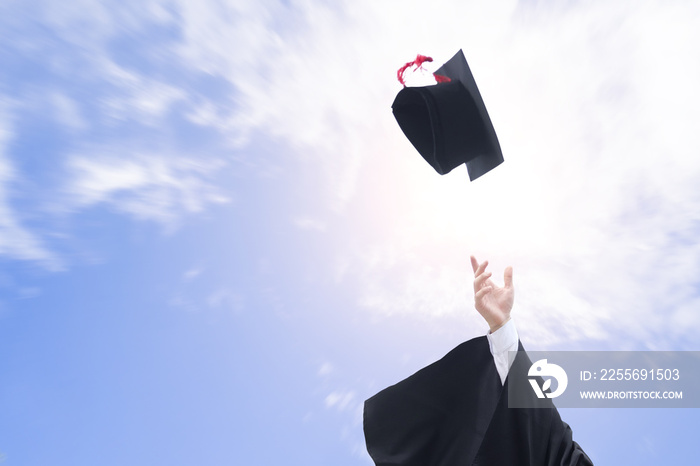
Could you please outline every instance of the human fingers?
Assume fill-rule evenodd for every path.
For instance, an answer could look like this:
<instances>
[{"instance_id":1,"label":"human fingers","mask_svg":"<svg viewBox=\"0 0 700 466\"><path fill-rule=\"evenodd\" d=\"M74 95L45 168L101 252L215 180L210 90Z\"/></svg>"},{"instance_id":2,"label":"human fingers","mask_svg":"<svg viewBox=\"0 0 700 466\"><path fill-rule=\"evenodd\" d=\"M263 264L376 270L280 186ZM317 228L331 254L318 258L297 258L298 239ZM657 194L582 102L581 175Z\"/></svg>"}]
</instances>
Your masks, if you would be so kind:
<instances>
[{"instance_id":1,"label":"human fingers","mask_svg":"<svg viewBox=\"0 0 700 466\"><path fill-rule=\"evenodd\" d=\"M481 274L475 279L474 284L475 290L481 289L487 281L491 276L492 275L491 271L486 273Z\"/></svg>"},{"instance_id":2,"label":"human fingers","mask_svg":"<svg viewBox=\"0 0 700 466\"><path fill-rule=\"evenodd\" d=\"M483 273L488 265L488 261L484 261L483 263L479 265L477 269L475 271L475 277L477 277Z\"/></svg>"},{"instance_id":3,"label":"human fingers","mask_svg":"<svg viewBox=\"0 0 700 466\"><path fill-rule=\"evenodd\" d=\"M475 301L477 301L481 299L487 294L491 292L493 288L490 286L486 286L478 290L475 294Z\"/></svg>"},{"instance_id":4,"label":"human fingers","mask_svg":"<svg viewBox=\"0 0 700 466\"><path fill-rule=\"evenodd\" d=\"M506 288L510 288L513 287L513 269L510 265L505 269L504 274L504 284Z\"/></svg>"},{"instance_id":5,"label":"human fingers","mask_svg":"<svg viewBox=\"0 0 700 466\"><path fill-rule=\"evenodd\" d=\"M477 260L474 255L470 256L471 264L474 272L476 273L476 271L479 265Z\"/></svg>"}]
</instances>

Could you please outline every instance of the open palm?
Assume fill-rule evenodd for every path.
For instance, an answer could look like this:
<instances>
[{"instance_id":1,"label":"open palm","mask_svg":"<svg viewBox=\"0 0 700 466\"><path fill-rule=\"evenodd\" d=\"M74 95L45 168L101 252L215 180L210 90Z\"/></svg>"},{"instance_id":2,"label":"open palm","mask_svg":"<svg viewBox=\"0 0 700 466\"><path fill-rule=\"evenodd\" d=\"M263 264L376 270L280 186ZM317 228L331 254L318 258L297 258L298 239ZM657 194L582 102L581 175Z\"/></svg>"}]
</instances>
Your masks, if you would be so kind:
<instances>
[{"instance_id":1,"label":"open palm","mask_svg":"<svg viewBox=\"0 0 700 466\"><path fill-rule=\"evenodd\" d=\"M471 262L474 273L474 283L475 305L477 310L487 322L492 332L499 328L509 320L514 301L513 272L512 267L507 267L504 272L504 287L497 286L490 278L492 274L485 269L488 265L488 261L479 264L474 256L471 256Z\"/></svg>"}]
</instances>

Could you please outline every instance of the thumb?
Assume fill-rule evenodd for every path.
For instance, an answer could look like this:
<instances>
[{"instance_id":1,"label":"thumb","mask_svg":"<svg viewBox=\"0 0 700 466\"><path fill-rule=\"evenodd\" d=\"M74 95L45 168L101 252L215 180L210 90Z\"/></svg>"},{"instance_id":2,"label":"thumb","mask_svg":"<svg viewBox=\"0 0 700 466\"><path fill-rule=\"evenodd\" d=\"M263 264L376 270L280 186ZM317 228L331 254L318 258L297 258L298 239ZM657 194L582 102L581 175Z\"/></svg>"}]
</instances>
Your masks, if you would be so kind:
<instances>
[{"instance_id":1,"label":"thumb","mask_svg":"<svg viewBox=\"0 0 700 466\"><path fill-rule=\"evenodd\" d=\"M504 284L506 288L512 288L513 286L513 269L510 265L505 269L504 274Z\"/></svg>"}]
</instances>

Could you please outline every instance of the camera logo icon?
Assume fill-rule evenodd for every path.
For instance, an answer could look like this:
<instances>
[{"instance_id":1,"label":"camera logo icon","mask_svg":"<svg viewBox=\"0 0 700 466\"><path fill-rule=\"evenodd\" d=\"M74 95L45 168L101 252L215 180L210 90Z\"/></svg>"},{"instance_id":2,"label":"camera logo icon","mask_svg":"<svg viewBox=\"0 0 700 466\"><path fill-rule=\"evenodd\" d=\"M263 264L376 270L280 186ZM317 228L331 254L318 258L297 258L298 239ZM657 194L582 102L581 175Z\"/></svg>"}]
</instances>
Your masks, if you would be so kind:
<instances>
[{"instance_id":1,"label":"camera logo icon","mask_svg":"<svg viewBox=\"0 0 700 466\"><path fill-rule=\"evenodd\" d=\"M555 398L564 393L568 384L568 378L566 373L563 368L558 365L552 363L548 363L546 359L541 359L532 364L528 372L528 379L535 393L538 398ZM548 392L551 388L551 383L554 378L557 382L556 390L552 392ZM540 387L535 377L540 377L544 380L542 386Z\"/></svg>"}]
</instances>

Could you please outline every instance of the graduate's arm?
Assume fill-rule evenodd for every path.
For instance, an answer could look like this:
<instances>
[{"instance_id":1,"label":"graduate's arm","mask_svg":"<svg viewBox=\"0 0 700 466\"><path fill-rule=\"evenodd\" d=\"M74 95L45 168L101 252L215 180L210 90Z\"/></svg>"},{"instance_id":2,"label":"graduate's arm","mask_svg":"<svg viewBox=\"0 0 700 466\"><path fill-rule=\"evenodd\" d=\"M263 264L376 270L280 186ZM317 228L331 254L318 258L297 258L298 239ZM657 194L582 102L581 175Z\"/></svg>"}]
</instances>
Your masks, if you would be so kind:
<instances>
[{"instance_id":1,"label":"graduate's arm","mask_svg":"<svg viewBox=\"0 0 700 466\"><path fill-rule=\"evenodd\" d=\"M487 336L489 347L491 353L502 384L504 386L512 361L509 357L509 351L518 351L518 345L519 339L515 323L511 318L504 325L494 332L489 332Z\"/></svg>"},{"instance_id":2,"label":"graduate's arm","mask_svg":"<svg viewBox=\"0 0 700 466\"><path fill-rule=\"evenodd\" d=\"M519 338L515 324L511 318L511 313L514 301L513 272L511 267L506 268L504 274L504 287L499 287L490 279L491 273L486 271L487 261L480 264L472 255L471 261L475 276L474 281L475 307L489 325L489 331L487 335L492 355L502 383L504 384L509 371L511 362L507 351L518 351ZM537 425L543 429L547 429L548 437L546 459L543 464L550 466L592 466L592 462L583 450L573 439L571 428L561 418L556 408L552 407L549 411L535 409L540 417L550 414L548 425Z\"/></svg>"},{"instance_id":3,"label":"graduate's arm","mask_svg":"<svg viewBox=\"0 0 700 466\"><path fill-rule=\"evenodd\" d=\"M509 370L509 364L508 351L518 351L518 335L514 323L511 319L511 314L514 301L513 272L512 267L507 267L504 272L504 287L498 287L490 278L492 274L486 271L488 261L479 264L475 257L471 255L471 262L474 273L474 285L475 307L489 325L489 332L487 336L491 353L493 357L502 384L504 384Z\"/></svg>"},{"instance_id":4,"label":"graduate's arm","mask_svg":"<svg viewBox=\"0 0 700 466\"><path fill-rule=\"evenodd\" d=\"M488 261L479 264L474 256L471 256L471 262L474 273L474 285L475 305L476 309L486 321L489 326L490 332L493 333L503 326L510 318L514 300L513 273L512 267L507 267L504 272L504 286L500 287L495 284L490 278L492 274L485 271L488 265Z\"/></svg>"}]
</instances>

